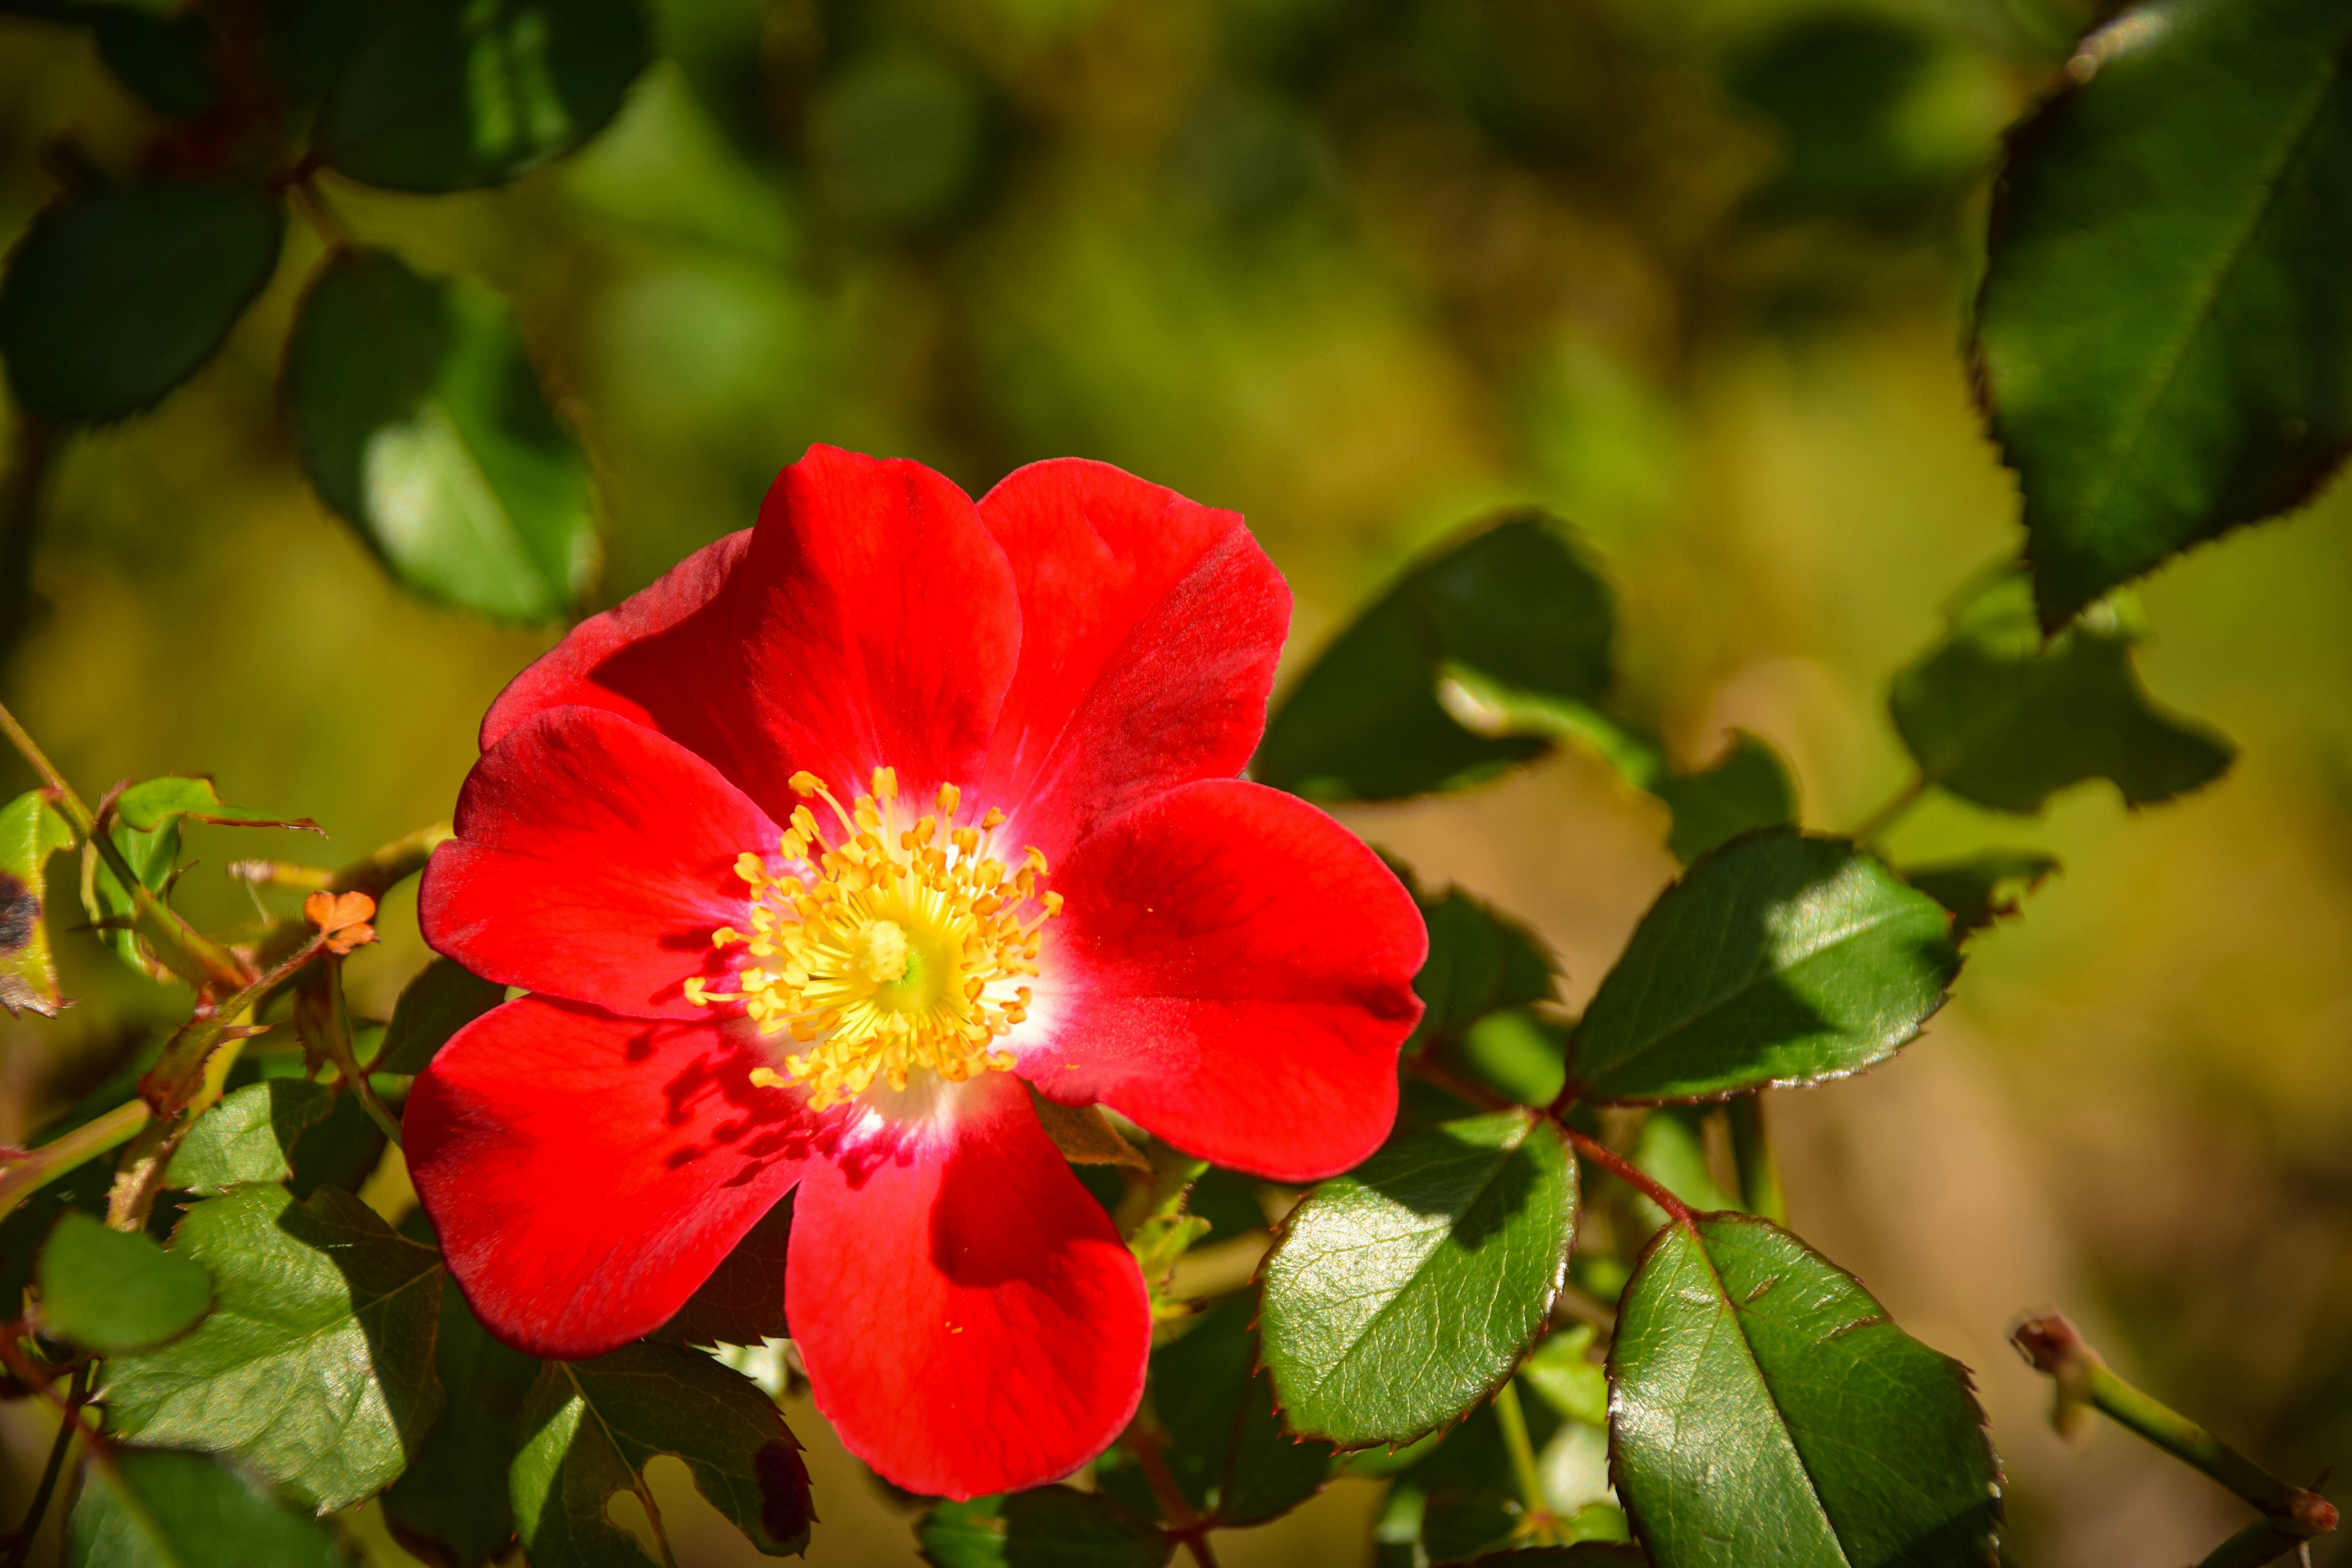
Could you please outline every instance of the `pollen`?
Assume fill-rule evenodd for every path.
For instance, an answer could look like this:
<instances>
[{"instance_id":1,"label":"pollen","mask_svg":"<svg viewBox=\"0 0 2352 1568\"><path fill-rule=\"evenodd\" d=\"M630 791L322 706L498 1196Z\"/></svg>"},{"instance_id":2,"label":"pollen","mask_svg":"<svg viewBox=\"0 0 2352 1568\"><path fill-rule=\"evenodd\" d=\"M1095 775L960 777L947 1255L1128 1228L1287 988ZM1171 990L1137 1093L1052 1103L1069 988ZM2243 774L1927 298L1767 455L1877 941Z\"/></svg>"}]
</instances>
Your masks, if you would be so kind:
<instances>
[{"instance_id":1,"label":"pollen","mask_svg":"<svg viewBox=\"0 0 2352 1568\"><path fill-rule=\"evenodd\" d=\"M715 947L743 950L731 992L689 980L685 994L698 1006L737 1003L764 1035L790 1039L779 1065L753 1072L755 1084L803 1087L816 1110L853 1099L879 1079L900 1090L925 1070L952 1083L1013 1065L1001 1041L1028 1016L1045 923L1062 909L1062 896L1045 889L1047 860L1034 846L1014 858L998 842L1002 811L964 812L961 792L951 784L939 790L932 811L916 816L900 802L894 770L882 767L847 807L812 773L794 773L790 787L827 809L828 823L804 804L795 807L772 857L746 850L734 871L750 888L749 930L722 926L711 934Z\"/></svg>"}]
</instances>

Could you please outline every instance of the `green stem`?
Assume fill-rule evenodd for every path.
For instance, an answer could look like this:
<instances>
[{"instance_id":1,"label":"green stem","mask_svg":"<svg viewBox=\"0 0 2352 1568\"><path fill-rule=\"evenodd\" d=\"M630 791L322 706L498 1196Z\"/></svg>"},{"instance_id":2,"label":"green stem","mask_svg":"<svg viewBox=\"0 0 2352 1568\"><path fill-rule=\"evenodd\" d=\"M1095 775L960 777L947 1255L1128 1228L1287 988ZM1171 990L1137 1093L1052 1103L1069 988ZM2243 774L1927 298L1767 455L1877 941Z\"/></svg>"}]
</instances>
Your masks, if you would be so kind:
<instances>
[{"instance_id":1,"label":"green stem","mask_svg":"<svg viewBox=\"0 0 2352 1568\"><path fill-rule=\"evenodd\" d=\"M1782 1227L1788 1224L1788 1208L1780 1170L1769 1136L1764 1116L1762 1090L1733 1098L1728 1108L1729 1125L1743 1206L1751 1213Z\"/></svg>"},{"instance_id":2,"label":"green stem","mask_svg":"<svg viewBox=\"0 0 2352 1568\"><path fill-rule=\"evenodd\" d=\"M1515 1382L1507 1380L1493 1396L1493 1404L1527 1514L1531 1519L1549 1515L1531 1441Z\"/></svg>"},{"instance_id":3,"label":"green stem","mask_svg":"<svg viewBox=\"0 0 2352 1568\"><path fill-rule=\"evenodd\" d=\"M380 1099L364 1070L358 1065L350 1034L339 957L331 954L324 960L327 993L320 1033L327 1055L368 1114L396 1149L404 1146L400 1123Z\"/></svg>"},{"instance_id":4,"label":"green stem","mask_svg":"<svg viewBox=\"0 0 2352 1568\"><path fill-rule=\"evenodd\" d=\"M1852 837L1863 847L1871 847L1897 824L1924 796L1929 786L1929 782L1923 773L1916 775L1894 796L1853 830Z\"/></svg>"},{"instance_id":5,"label":"green stem","mask_svg":"<svg viewBox=\"0 0 2352 1568\"><path fill-rule=\"evenodd\" d=\"M451 825L445 821L414 831L332 872L310 889L339 893L362 891L381 903L392 887L421 871L436 848L454 836ZM315 933L305 919L298 916L276 921L258 944L259 961L268 965L312 939Z\"/></svg>"},{"instance_id":6,"label":"green stem","mask_svg":"<svg viewBox=\"0 0 2352 1568\"><path fill-rule=\"evenodd\" d=\"M2266 1518L2254 1521L2228 1539L2200 1563L2199 1568L2253 1568L2277 1561L2306 1544L2306 1537L2284 1534L2275 1522Z\"/></svg>"},{"instance_id":7,"label":"green stem","mask_svg":"<svg viewBox=\"0 0 2352 1568\"><path fill-rule=\"evenodd\" d=\"M34 1150L0 1171L0 1216L5 1216L30 1194L93 1158L128 1142L152 1119L152 1109L142 1100L134 1100L101 1115Z\"/></svg>"}]
</instances>

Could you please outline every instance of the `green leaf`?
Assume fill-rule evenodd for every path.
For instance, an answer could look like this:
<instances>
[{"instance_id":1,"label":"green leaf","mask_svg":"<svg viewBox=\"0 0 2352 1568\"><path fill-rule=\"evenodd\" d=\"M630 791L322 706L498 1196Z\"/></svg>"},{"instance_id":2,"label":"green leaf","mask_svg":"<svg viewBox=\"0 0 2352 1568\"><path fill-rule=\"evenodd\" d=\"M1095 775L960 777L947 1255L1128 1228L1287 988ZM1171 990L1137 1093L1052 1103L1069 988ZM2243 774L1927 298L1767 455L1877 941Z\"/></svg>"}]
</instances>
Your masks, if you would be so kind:
<instances>
[{"instance_id":1,"label":"green leaf","mask_svg":"<svg viewBox=\"0 0 2352 1568\"><path fill-rule=\"evenodd\" d=\"M1605 1429L1608 1418L1608 1382L1603 1366L1590 1355L1598 1334L1591 1324L1579 1324L1549 1336L1537 1347L1518 1374L1520 1381L1533 1387L1562 1418Z\"/></svg>"},{"instance_id":2,"label":"green leaf","mask_svg":"<svg viewBox=\"0 0 2352 1568\"><path fill-rule=\"evenodd\" d=\"M117 419L152 405L195 372L215 353L275 269L284 226L282 204L264 187L159 181L76 194L55 202L39 216L12 255L0 290L0 353L19 402L38 417L60 423Z\"/></svg>"},{"instance_id":3,"label":"green leaf","mask_svg":"<svg viewBox=\"0 0 2352 1568\"><path fill-rule=\"evenodd\" d=\"M313 151L328 166L362 182L396 190L438 192L503 183L579 145L611 121L650 53L646 19L633 0L417 0L376 8L375 21L323 104L313 132Z\"/></svg>"},{"instance_id":4,"label":"green leaf","mask_svg":"<svg viewBox=\"0 0 2352 1568\"><path fill-rule=\"evenodd\" d=\"M2045 645L2022 577L2010 573L1967 592L1949 610L1948 637L1893 679L1888 699L1895 724L1929 781L1978 804L2021 815L2038 813L2053 792L2093 778L2109 778L2134 807L2161 802L2211 782L2229 766L2235 750L2222 735L2153 704L2140 683L2130 650L2143 634L2135 608L2126 600L2102 603Z\"/></svg>"},{"instance_id":5,"label":"green leaf","mask_svg":"<svg viewBox=\"0 0 2352 1568\"><path fill-rule=\"evenodd\" d=\"M751 1227L657 1335L679 1343L759 1345L766 1339L790 1336L784 1314L784 1274L793 1213L793 1195L786 1194Z\"/></svg>"},{"instance_id":6,"label":"green leaf","mask_svg":"<svg viewBox=\"0 0 2352 1568\"><path fill-rule=\"evenodd\" d=\"M1576 1208L1575 1169L1553 1124L1533 1111L1515 1110L1446 1124L1399 1139L1352 1173L1322 1184L1296 1209L1261 1271L1265 1284L1261 1330L1277 1400L1295 1430L1347 1447L1405 1443L1455 1418L1499 1385L1538 1332L1564 1279Z\"/></svg>"},{"instance_id":7,"label":"green leaf","mask_svg":"<svg viewBox=\"0 0 2352 1568\"><path fill-rule=\"evenodd\" d=\"M549 407L508 308L494 293L471 281L421 277L386 250L341 252L322 266L301 304L287 353L286 391L297 456L324 503L353 525L402 583L427 597L509 621L543 622L558 617L583 591L599 560L593 490L581 449Z\"/></svg>"},{"instance_id":8,"label":"green leaf","mask_svg":"<svg viewBox=\"0 0 2352 1568\"><path fill-rule=\"evenodd\" d=\"M105 1353L131 1351L170 1340L193 1325L213 1300L213 1281L200 1264L167 1252L147 1234L116 1231L89 1215L70 1209L60 1216L36 1264L42 1326L47 1333Z\"/></svg>"},{"instance_id":9,"label":"green leaf","mask_svg":"<svg viewBox=\"0 0 2352 1568\"><path fill-rule=\"evenodd\" d=\"M1493 1012L1472 1026L1457 1051L1460 1059L1477 1078L1513 1100L1527 1105L1549 1105L1564 1087L1566 1058L1572 1032L1570 1026L1526 1009L1511 1008Z\"/></svg>"},{"instance_id":10,"label":"green leaf","mask_svg":"<svg viewBox=\"0 0 2352 1568\"><path fill-rule=\"evenodd\" d=\"M1250 1292L1231 1294L1192 1323L1181 1336L1153 1352L1150 1369L1154 1409L1167 1435L1167 1464L1196 1510L1223 1526L1237 1527L1269 1521L1295 1508L1318 1491L1330 1472L1333 1452L1329 1444L1293 1437L1276 1414L1273 1381L1258 1365L1258 1337L1250 1331L1256 1303Z\"/></svg>"},{"instance_id":11,"label":"green leaf","mask_svg":"<svg viewBox=\"0 0 2352 1568\"><path fill-rule=\"evenodd\" d=\"M1328 647L1276 710L1253 767L1254 778L1319 799L1390 799L1475 783L1542 752L1546 742L1525 736L1482 737L1459 724L1439 700L1439 684L1453 665L1507 689L1588 702L1598 701L1610 684L1615 613L1612 595L1597 573L1556 526L1534 513L1509 515L1418 563Z\"/></svg>"},{"instance_id":12,"label":"green leaf","mask_svg":"<svg viewBox=\"0 0 2352 1568\"><path fill-rule=\"evenodd\" d=\"M228 826L293 828L320 832L311 819L273 817L223 804L211 779L187 775L163 775L127 786L113 801L108 831L139 882L160 896L167 896L181 868L182 823L189 820ZM169 979L169 973L127 925L134 910L131 897L90 846L85 844L81 880L82 900L91 921L105 927L104 939L127 963L153 979Z\"/></svg>"},{"instance_id":13,"label":"green leaf","mask_svg":"<svg viewBox=\"0 0 2352 1568\"><path fill-rule=\"evenodd\" d=\"M166 15L129 4L88 6L87 11L100 58L121 80L157 112L175 119L193 119L209 112L218 102L220 89L213 73L215 42L213 26L201 13L190 10Z\"/></svg>"},{"instance_id":14,"label":"green leaf","mask_svg":"<svg viewBox=\"0 0 2352 1568\"><path fill-rule=\"evenodd\" d=\"M2085 40L2070 72L2079 84L2052 100L2012 136L1991 222L1989 265L1978 313L1976 353L1996 436L2020 478L2041 616L2052 626L2180 549L2301 503L2352 447L2352 276L2342 264L2343 216L2352 209L2352 85L2345 76L2352 13L2336 0L2240 0L2221 5L2139 5Z\"/></svg>"},{"instance_id":15,"label":"green leaf","mask_svg":"<svg viewBox=\"0 0 2352 1568\"><path fill-rule=\"evenodd\" d=\"M1160 1568L1171 1560L1175 1544L1153 1526L1105 1496L1055 1485L1007 1495L934 1504L917 1529L923 1558L937 1568Z\"/></svg>"},{"instance_id":16,"label":"green leaf","mask_svg":"<svg viewBox=\"0 0 2352 1568\"><path fill-rule=\"evenodd\" d=\"M1658 1568L1848 1568L1854 1563L1983 1568L1992 1562L2000 1509L2000 1473L1964 1367L1904 1334L1854 1279L1784 1232L1754 1216L1722 1215L1664 1227L1645 1250L1622 1303L1611 1363L1615 1475L1638 1534Z\"/></svg>"},{"instance_id":17,"label":"green leaf","mask_svg":"<svg viewBox=\"0 0 2352 1568\"><path fill-rule=\"evenodd\" d=\"M14 1016L26 1009L54 1018L67 1004L58 990L53 953L46 916L47 864L51 856L74 845L72 826L42 790L35 789L0 807L0 1004Z\"/></svg>"},{"instance_id":18,"label":"green leaf","mask_svg":"<svg viewBox=\"0 0 2352 1568\"><path fill-rule=\"evenodd\" d=\"M1602 981L1575 1034L1570 1077L1583 1099L1605 1103L1706 1099L1767 1085L1802 1084L1843 1076L1882 1060L1917 1035L1921 1024L1940 1006L1958 965L1942 908L1845 841L1772 828L1739 838L1696 862L1645 914L1614 968Z\"/></svg>"},{"instance_id":19,"label":"green leaf","mask_svg":"<svg viewBox=\"0 0 2352 1568\"><path fill-rule=\"evenodd\" d=\"M1743 1206L1716 1183L1709 1165L1704 1131L1706 1119L1716 1111L1712 1106L1657 1106L1645 1117L1633 1162L1691 1208L1706 1212L1738 1209ZM1652 1226L1664 1223L1666 1215L1647 1198L1637 1194L1636 1203Z\"/></svg>"},{"instance_id":20,"label":"green leaf","mask_svg":"<svg viewBox=\"0 0 2352 1568\"><path fill-rule=\"evenodd\" d=\"M518 1445L515 1419L541 1370L541 1361L499 1343L480 1326L457 1289L443 1290L435 1359L448 1406L405 1471L382 1497L383 1514L395 1538L425 1560L452 1568L482 1568L503 1554L515 1534L508 1479Z\"/></svg>"},{"instance_id":21,"label":"green leaf","mask_svg":"<svg viewBox=\"0 0 2352 1568\"><path fill-rule=\"evenodd\" d=\"M1791 824L1797 820L1796 789L1784 763L1767 742L1745 731L1736 731L1724 754L1701 772L1661 779L1649 787L1674 813L1667 847L1685 866L1741 834L1757 828Z\"/></svg>"},{"instance_id":22,"label":"green leaf","mask_svg":"<svg viewBox=\"0 0 2352 1568\"><path fill-rule=\"evenodd\" d=\"M240 1184L285 1181L291 1173L291 1152L303 1132L328 1117L336 1098L331 1088L298 1078L278 1078L233 1089L194 1121L173 1156L166 1176L168 1185L211 1196Z\"/></svg>"},{"instance_id":23,"label":"green leaf","mask_svg":"<svg viewBox=\"0 0 2352 1568\"><path fill-rule=\"evenodd\" d=\"M1523 1515L1523 1503L1507 1449L1491 1404L1480 1405L1438 1439L1413 1447L1420 1457L1396 1475L1374 1533L1384 1565L1392 1560L1385 1553L1402 1549L1393 1561L1402 1563L1458 1563L1506 1546ZM1562 1423L1544 1401L1528 1397L1522 1388L1523 1415L1532 1444L1540 1453L1562 1429Z\"/></svg>"},{"instance_id":24,"label":"green leaf","mask_svg":"<svg viewBox=\"0 0 2352 1568\"><path fill-rule=\"evenodd\" d=\"M197 1331L169 1345L110 1361L110 1417L121 1431L152 1443L181 1445L237 1456L329 1511L373 1495L398 1476L443 1408L443 1392L432 1368L442 1269L436 1252L398 1237L356 1198L326 1187L300 1205L281 1186L247 1186L189 1208L173 1236L173 1252L204 1265L217 1284L217 1304Z\"/></svg>"},{"instance_id":25,"label":"green leaf","mask_svg":"<svg viewBox=\"0 0 2352 1568\"><path fill-rule=\"evenodd\" d=\"M1955 937L1963 937L2020 911L2021 899L2063 867L2055 857L2032 850L1990 849L1965 859L1905 869L1905 879L1945 907L1953 915Z\"/></svg>"},{"instance_id":26,"label":"green leaf","mask_svg":"<svg viewBox=\"0 0 2352 1568\"><path fill-rule=\"evenodd\" d=\"M1418 1050L1458 1042L1479 1019L1501 1008L1521 1006L1556 997L1556 963L1548 950L1528 928L1456 888L1450 888L1438 900L1419 900L1429 931L1429 953L1413 984L1426 1008L1408 1049Z\"/></svg>"},{"instance_id":27,"label":"green leaf","mask_svg":"<svg viewBox=\"0 0 2352 1568\"><path fill-rule=\"evenodd\" d=\"M517 1424L521 1438L510 1475L510 1496L517 1530L533 1568L636 1563L645 1561L633 1538L606 1521L607 1500L625 1489L650 1501L644 1468L656 1455L671 1454L685 1461L701 1494L739 1526L761 1552L772 1556L801 1552L814 1516L800 1446L770 1400L748 1380L701 1352L641 1341L594 1361L546 1363Z\"/></svg>"},{"instance_id":28,"label":"green leaf","mask_svg":"<svg viewBox=\"0 0 2352 1568\"><path fill-rule=\"evenodd\" d=\"M313 819L273 816L222 803L214 781L206 776L170 774L152 778L129 786L114 800L113 816L133 831L153 833L183 818L215 825L300 829L324 835Z\"/></svg>"},{"instance_id":29,"label":"green leaf","mask_svg":"<svg viewBox=\"0 0 2352 1568\"><path fill-rule=\"evenodd\" d=\"M436 956L405 985L397 1000L372 1071L411 1075L422 1071L456 1031L505 1000L505 986L475 975L452 960Z\"/></svg>"},{"instance_id":30,"label":"green leaf","mask_svg":"<svg viewBox=\"0 0 2352 1568\"><path fill-rule=\"evenodd\" d=\"M1649 1560L1637 1546L1618 1542L1583 1542L1569 1546L1540 1547L1490 1553L1473 1560L1467 1568L1647 1568Z\"/></svg>"},{"instance_id":31,"label":"green leaf","mask_svg":"<svg viewBox=\"0 0 2352 1568\"><path fill-rule=\"evenodd\" d=\"M292 1510L240 1472L204 1455L153 1448L116 1447L110 1464L89 1464L67 1523L66 1568L355 1568L357 1560L325 1524Z\"/></svg>"}]
</instances>

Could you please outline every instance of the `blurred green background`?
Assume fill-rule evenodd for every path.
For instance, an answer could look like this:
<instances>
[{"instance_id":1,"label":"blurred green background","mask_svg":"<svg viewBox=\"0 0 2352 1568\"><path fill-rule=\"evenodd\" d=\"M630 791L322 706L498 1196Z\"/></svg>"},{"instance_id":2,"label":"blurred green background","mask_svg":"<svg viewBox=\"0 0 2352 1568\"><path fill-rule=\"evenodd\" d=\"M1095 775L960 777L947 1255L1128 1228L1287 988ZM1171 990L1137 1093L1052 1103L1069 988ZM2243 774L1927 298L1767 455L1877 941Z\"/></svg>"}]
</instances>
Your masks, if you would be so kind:
<instances>
[{"instance_id":1,"label":"blurred green background","mask_svg":"<svg viewBox=\"0 0 2352 1568\"><path fill-rule=\"evenodd\" d=\"M2000 131L2061 69L2085 16L2052 0L663 0L654 16L662 53L611 129L579 153L495 192L413 199L324 182L356 236L501 290L599 480L608 604L753 515L773 472L814 440L930 462L976 493L1025 460L1080 453L1245 513L1298 595L1292 668L1414 551L1499 503L1540 502L1586 534L1623 596L1628 700L1696 764L1743 726L1793 761L1808 825L1851 827L1908 776L1882 703L1885 679L1937 635L1939 605L1978 569L2017 550L2015 490L1983 435L1959 350ZM2048 1565L2171 1564L2199 1556L2243 1516L2222 1492L2106 1427L2068 1450L2042 1424L2042 1387L2001 1342L2021 1310L2064 1307L2126 1372L2301 1479L2352 1459L2352 503L2338 486L2304 515L2191 553L2147 584L2149 686L2242 746L2219 786L2136 817L2095 784L2028 823L1931 803L1895 835L1906 859L2000 841L2054 849L2067 871L1974 949L1956 1001L1903 1058L1859 1081L1777 1099L1797 1230L1863 1278L1914 1332L1975 1366L2008 1467L2020 1555ZM320 240L298 224L273 284L217 359L150 416L69 439L54 475L5 697L85 792L163 771L212 773L229 801L317 817L332 844L199 826L179 905L215 928L254 912L221 866L244 854L336 861L448 813L489 698L558 632L503 629L408 598L301 482L277 397L280 346ZM1467 795L1347 815L1373 841L1530 921L1562 953L1576 1004L1672 871L1662 808L1568 754ZM0 14L0 231L12 240L48 195L60 136L104 168L134 167L155 121L101 64L87 32ZM0 1024L0 1142L25 1139L178 1001L76 937L62 943L69 1014ZM860 1472L797 1401L818 1484L817 1563L912 1562L910 1514ZM1343 1480L1297 1516L1219 1541L1233 1564L1363 1561L1371 1484ZM381 1012L425 953L404 893L351 973L356 1005ZM757 1561L663 1460L686 1562ZM0 1513L21 1507L38 1447L11 1438Z\"/></svg>"}]
</instances>

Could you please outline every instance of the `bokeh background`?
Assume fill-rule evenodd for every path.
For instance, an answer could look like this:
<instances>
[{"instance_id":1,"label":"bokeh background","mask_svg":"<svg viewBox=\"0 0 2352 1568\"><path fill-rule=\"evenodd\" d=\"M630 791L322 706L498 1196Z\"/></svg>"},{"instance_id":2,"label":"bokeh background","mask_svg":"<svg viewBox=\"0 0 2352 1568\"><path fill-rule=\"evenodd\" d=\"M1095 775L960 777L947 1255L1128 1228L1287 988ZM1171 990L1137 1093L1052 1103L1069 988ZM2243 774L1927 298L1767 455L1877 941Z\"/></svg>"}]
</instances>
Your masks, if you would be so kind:
<instances>
[{"instance_id":1,"label":"bokeh background","mask_svg":"<svg viewBox=\"0 0 2352 1568\"><path fill-rule=\"evenodd\" d=\"M773 472L814 440L922 459L977 491L1027 459L1087 454L1245 514L1298 595L1292 669L1417 549L1500 503L1540 502L1583 531L1622 595L1626 700L1696 764L1737 724L1768 737L1796 766L1808 825L1851 827L1908 775L1882 705L1885 679L1936 636L1938 606L1974 571L2017 550L2016 498L1974 408L1961 346L2000 131L2056 77L2087 16L2059 0L659 0L660 60L587 150L498 192L424 199L328 184L356 235L503 290L601 485L606 604L751 518ZM2243 755L2218 786L2141 815L2094 784L2026 822L1930 801L1893 840L1912 859L1996 842L2052 848L2067 870L1974 948L1956 1001L1902 1058L1858 1081L1775 1098L1797 1228L1871 1285L1914 1332L1975 1366L2008 1468L2020 1557L2055 1568L2167 1567L2199 1557L2243 1517L2224 1494L2108 1428L2070 1450L2042 1425L2043 1387L2002 1344L2021 1310L2063 1306L2133 1375L2300 1479L2352 1461L2352 498L2339 485L2304 514L2191 553L2146 584L2150 687L2235 738ZM86 791L163 771L212 773L229 801L317 817L332 843L197 827L181 907L216 927L254 912L222 865L248 853L336 861L447 814L488 699L558 631L503 629L408 598L300 482L277 400L278 353L318 239L297 226L275 282L216 361L150 416L68 442L44 508L29 623L6 628L5 699ZM1662 809L1571 753L1466 795L1349 814L1373 841L1527 919L1558 948L1580 1003L1672 870ZM0 237L13 238L53 189L43 158L64 132L103 166L130 167L153 124L74 30L0 9ZM68 938L64 1018L0 1024L0 1141L22 1140L180 1002ZM911 1563L911 1517L793 1404L819 1483L816 1563ZM1361 1562L1372 1485L1345 1479L1290 1520L1219 1540L1232 1564ZM351 971L357 1005L381 1011L424 955L406 894ZM667 1462L666 1511L688 1567L755 1560ZM1 1410L0 1517L21 1507L37 1450Z\"/></svg>"}]
</instances>

